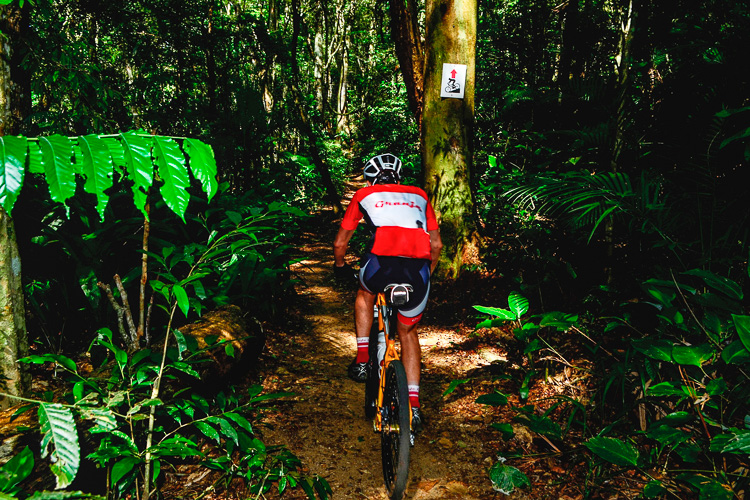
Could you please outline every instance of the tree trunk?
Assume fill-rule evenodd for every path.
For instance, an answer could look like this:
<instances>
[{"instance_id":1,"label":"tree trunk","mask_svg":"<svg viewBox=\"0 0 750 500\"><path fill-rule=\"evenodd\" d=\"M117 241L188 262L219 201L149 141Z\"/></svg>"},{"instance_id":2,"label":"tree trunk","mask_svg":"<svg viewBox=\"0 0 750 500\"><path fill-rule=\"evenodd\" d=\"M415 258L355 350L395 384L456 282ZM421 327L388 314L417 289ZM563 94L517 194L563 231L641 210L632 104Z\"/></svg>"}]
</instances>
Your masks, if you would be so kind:
<instances>
[{"instance_id":1,"label":"tree trunk","mask_svg":"<svg viewBox=\"0 0 750 500\"><path fill-rule=\"evenodd\" d=\"M396 52L401 69L401 73L405 83L409 105L417 121L418 127L421 127L422 112L424 95L424 53L418 21L417 7L414 0L389 0L390 22L392 35L395 43Z\"/></svg>"},{"instance_id":2,"label":"tree trunk","mask_svg":"<svg viewBox=\"0 0 750 500\"><path fill-rule=\"evenodd\" d=\"M25 321L24 299L21 281L21 265L17 247L13 221L4 209L0 208L0 350L0 392L20 396L25 395L30 387L30 378L28 374L16 361L28 354L28 345ZM0 397L0 409L4 409L12 405L13 401L8 398Z\"/></svg>"},{"instance_id":3,"label":"tree trunk","mask_svg":"<svg viewBox=\"0 0 750 500\"><path fill-rule=\"evenodd\" d=\"M441 268L448 277L457 277L463 264L474 259L478 242L477 237L470 177L472 158L472 141L474 121L475 61L477 17L477 0L428 0L426 6L426 42L424 88L424 106L422 114L421 145L423 163L425 170L425 188L437 213L444 247ZM467 65L464 99L441 98L442 67L444 63Z\"/></svg>"},{"instance_id":4,"label":"tree trunk","mask_svg":"<svg viewBox=\"0 0 750 500\"><path fill-rule=\"evenodd\" d=\"M21 266L13 223L10 215L0 206L0 391L13 395L25 395L30 387L30 378L27 372L17 363L18 359L28 354L28 344L25 320L25 310L21 276ZM0 52L0 136L14 134L18 134L24 108L23 85L14 84L14 78L18 73L12 63L18 60L14 58L13 44L18 42L21 31L26 24L24 13L21 9L11 5L0 7L0 30L2 34ZM12 401L7 398L0 397L0 410L12 405Z\"/></svg>"}]
</instances>

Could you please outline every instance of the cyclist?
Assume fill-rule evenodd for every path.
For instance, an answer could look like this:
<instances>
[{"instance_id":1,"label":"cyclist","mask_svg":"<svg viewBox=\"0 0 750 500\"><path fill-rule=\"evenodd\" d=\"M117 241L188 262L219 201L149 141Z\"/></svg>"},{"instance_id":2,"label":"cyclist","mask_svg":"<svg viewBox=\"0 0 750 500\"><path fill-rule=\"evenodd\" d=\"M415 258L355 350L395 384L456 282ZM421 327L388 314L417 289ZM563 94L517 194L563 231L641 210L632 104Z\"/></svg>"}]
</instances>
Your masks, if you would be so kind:
<instances>
[{"instance_id":1,"label":"cyclist","mask_svg":"<svg viewBox=\"0 0 750 500\"><path fill-rule=\"evenodd\" d=\"M369 358L368 348L369 334L373 319L373 310L376 294L390 283L410 283L414 290L408 303L398 309L397 333L401 344L401 357L406 371L410 402L413 409L412 429L416 432L420 431L424 422L419 400L421 352L416 328L426 305L430 287L430 276L437 264L442 247L442 243L435 214L424 190L418 187L401 185L402 161L392 154L382 154L369 159L364 166L364 177L366 185L355 193L347 209L334 242L334 271L337 277L352 276L352 269L344 262L348 244L360 220L364 219L372 236L361 262L359 273L359 288L355 302L355 330L357 341L357 355L348 368L348 376L359 383L366 380L366 365Z\"/></svg>"}]
</instances>

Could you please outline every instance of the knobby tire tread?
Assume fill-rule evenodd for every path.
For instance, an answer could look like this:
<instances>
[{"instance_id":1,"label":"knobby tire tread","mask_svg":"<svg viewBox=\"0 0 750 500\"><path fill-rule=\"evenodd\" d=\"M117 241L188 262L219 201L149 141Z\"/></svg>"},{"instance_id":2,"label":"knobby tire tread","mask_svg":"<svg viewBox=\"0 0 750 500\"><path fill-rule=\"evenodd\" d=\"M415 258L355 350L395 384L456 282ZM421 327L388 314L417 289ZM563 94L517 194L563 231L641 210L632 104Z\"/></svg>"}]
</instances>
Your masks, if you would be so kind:
<instances>
[{"instance_id":1,"label":"knobby tire tread","mask_svg":"<svg viewBox=\"0 0 750 500\"><path fill-rule=\"evenodd\" d=\"M410 419L408 387L404 366L398 359L390 362L386 371L386 380L384 394L384 404L386 411L381 434L381 450L385 483L392 500L400 500L405 492L408 476L410 448ZM397 431L392 427L397 424Z\"/></svg>"}]
</instances>

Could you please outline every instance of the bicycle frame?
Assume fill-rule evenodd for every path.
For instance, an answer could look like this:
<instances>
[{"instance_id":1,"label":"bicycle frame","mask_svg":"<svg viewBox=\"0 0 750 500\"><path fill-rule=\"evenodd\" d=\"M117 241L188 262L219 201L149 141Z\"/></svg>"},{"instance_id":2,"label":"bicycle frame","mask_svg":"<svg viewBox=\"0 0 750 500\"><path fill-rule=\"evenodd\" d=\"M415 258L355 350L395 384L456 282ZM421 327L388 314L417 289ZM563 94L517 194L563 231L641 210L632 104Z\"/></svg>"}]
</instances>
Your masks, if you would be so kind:
<instances>
[{"instance_id":1,"label":"bicycle frame","mask_svg":"<svg viewBox=\"0 0 750 500\"><path fill-rule=\"evenodd\" d=\"M382 364L379 368L380 376L378 393L377 398L377 409L373 423L374 429L377 433L382 431L382 414L380 410L383 405L383 401L386 378L385 376L389 363L394 360L398 360L399 356L395 346L396 334L396 328L391 316L392 310L384 292L377 293L376 306L378 310L378 320L380 331L384 332L386 347ZM409 405L409 420L411 423L412 415L412 411L410 403Z\"/></svg>"}]
</instances>

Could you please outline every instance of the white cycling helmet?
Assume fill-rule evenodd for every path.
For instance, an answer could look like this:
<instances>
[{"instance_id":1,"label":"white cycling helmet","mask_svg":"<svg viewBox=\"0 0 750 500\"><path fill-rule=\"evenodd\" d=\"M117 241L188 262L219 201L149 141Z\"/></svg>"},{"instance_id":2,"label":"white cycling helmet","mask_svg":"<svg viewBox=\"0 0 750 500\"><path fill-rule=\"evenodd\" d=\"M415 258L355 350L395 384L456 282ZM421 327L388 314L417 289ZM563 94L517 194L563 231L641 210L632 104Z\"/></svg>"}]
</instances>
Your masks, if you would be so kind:
<instances>
[{"instance_id":1,"label":"white cycling helmet","mask_svg":"<svg viewBox=\"0 0 750 500\"><path fill-rule=\"evenodd\" d=\"M401 181L401 171L402 163L400 159L394 155L386 153L381 155L376 156L367 161L364 166L364 179L371 182L373 185L379 183L384 184L393 183L397 183Z\"/></svg>"}]
</instances>

